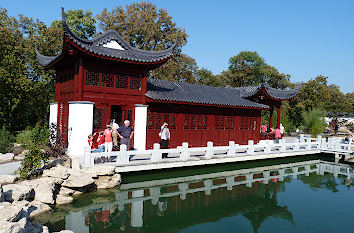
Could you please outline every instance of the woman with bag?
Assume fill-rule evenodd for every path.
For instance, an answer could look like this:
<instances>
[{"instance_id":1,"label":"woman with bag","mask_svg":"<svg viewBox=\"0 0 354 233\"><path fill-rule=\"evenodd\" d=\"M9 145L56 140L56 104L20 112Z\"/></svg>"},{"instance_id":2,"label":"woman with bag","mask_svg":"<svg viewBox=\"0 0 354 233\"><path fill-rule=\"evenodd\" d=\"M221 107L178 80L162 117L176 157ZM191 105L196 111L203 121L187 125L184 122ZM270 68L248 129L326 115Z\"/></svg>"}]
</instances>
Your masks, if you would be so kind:
<instances>
[{"instance_id":1,"label":"woman with bag","mask_svg":"<svg viewBox=\"0 0 354 233\"><path fill-rule=\"evenodd\" d=\"M168 149L168 142L170 139L170 132L168 128L168 125L165 121L164 123L161 127L161 131L160 131L159 135L161 139L160 144L160 148L163 149ZM167 158L167 153L163 153L162 156L162 158Z\"/></svg>"}]
</instances>

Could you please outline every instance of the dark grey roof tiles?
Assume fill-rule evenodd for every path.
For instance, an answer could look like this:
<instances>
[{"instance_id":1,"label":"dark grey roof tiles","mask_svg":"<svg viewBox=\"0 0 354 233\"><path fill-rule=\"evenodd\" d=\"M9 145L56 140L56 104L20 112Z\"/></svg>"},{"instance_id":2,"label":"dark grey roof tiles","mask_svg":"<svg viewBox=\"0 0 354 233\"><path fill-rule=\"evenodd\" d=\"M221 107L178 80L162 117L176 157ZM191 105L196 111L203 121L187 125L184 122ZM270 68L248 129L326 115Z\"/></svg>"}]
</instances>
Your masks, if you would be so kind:
<instances>
[{"instance_id":1,"label":"dark grey roof tiles","mask_svg":"<svg viewBox=\"0 0 354 233\"><path fill-rule=\"evenodd\" d=\"M161 51L149 51L138 49L133 47L122 38L116 31L112 30L108 31L93 39L88 40L79 37L74 34L69 28L66 22L65 17L64 11L62 8L62 22L64 34L72 41L78 46L88 52L101 56L123 60L142 63L150 63L159 62L171 57L175 48L176 44L174 44L169 48L165 50ZM46 66L55 60L59 56L52 57L48 57L41 55L38 52L37 55L38 59L41 65ZM122 49L119 49L104 47L105 44L112 41L117 42Z\"/></svg>"},{"instance_id":2,"label":"dark grey roof tiles","mask_svg":"<svg viewBox=\"0 0 354 233\"><path fill-rule=\"evenodd\" d=\"M299 93L301 86L298 86L297 88L285 90L277 89L270 87L269 84L264 83L258 86L254 86L240 87L234 88L240 91L242 97L246 98L250 97L254 95L258 92L264 87L265 90L268 95L272 98L280 100L286 100L290 99L294 97Z\"/></svg>"},{"instance_id":3,"label":"dark grey roof tiles","mask_svg":"<svg viewBox=\"0 0 354 233\"><path fill-rule=\"evenodd\" d=\"M147 91L146 96L154 100L158 100L176 102L182 102L200 104L206 104L227 106L240 107L248 107L255 108L268 109L269 106L261 104L256 103L249 100L245 99L240 96L240 91L233 88L222 88L200 85L178 82L169 81L156 79L148 79L147 86Z\"/></svg>"}]
</instances>

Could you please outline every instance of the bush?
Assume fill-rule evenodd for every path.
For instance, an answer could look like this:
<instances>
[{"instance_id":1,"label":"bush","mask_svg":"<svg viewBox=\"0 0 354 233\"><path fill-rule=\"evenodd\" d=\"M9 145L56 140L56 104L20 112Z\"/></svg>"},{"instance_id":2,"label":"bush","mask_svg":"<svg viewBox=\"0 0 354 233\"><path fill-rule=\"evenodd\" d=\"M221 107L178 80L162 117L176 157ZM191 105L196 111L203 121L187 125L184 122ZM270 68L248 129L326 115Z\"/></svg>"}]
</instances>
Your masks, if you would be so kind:
<instances>
[{"instance_id":1,"label":"bush","mask_svg":"<svg viewBox=\"0 0 354 233\"><path fill-rule=\"evenodd\" d=\"M25 130L24 130L20 132L16 135L16 143L21 144L22 147L25 148L26 148L26 146L30 143L31 137L31 130L27 129Z\"/></svg>"},{"instance_id":2,"label":"bush","mask_svg":"<svg viewBox=\"0 0 354 233\"><path fill-rule=\"evenodd\" d=\"M13 135L4 127L2 128L0 128L0 153L6 153L11 151L12 149Z\"/></svg>"},{"instance_id":3,"label":"bush","mask_svg":"<svg viewBox=\"0 0 354 233\"><path fill-rule=\"evenodd\" d=\"M36 176L39 174L39 170L48 160L48 155L44 153L43 147L47 144L49 134L49 130L41 125L39 124L31 131L29 143L25 147L29 150L25 155L24 159L21 163L21 167L15 172L20 174L20 178L23 179L28 178L32 176Z\"/></svg>"},{"instance_id":4,"label":"bush","mask_svg":"<svg viewBox=\"0 0 354 233\"><path fill-rule=\"evenodd\" d=\"M62 135L60 131L58 130L57 129L57 125L53 123L51 123L49 131L50 131L49 138L45 152L48 157L61 158L65 157L65 150L67 146L63 139L62 140Z\"/></svg>"},{"instance_id":5,"label":"bush","mask_svg":"<svg viewBox=\"0 0 354 233\"><path fill-rule=\"evenodd\" d=\"M303 128L306 133L310 133L313 137L315 137L320 133L324 132L324 130L327 125L325 121L325 113L319 109L312 109L312 110L305 112L302 113L303 121L304 121Z\"/></svg>"}]
</instances>

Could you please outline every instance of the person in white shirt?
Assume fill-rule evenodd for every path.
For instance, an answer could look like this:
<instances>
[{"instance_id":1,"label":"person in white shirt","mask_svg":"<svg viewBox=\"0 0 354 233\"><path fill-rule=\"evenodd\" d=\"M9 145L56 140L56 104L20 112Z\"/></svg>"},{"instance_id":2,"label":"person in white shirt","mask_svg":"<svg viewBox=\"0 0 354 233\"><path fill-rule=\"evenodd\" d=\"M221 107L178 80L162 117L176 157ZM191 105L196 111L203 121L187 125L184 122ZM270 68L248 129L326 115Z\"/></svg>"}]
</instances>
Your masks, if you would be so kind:
<instances>
[{"instance_id":1,"label":"person in white shirt","mask_svg":"<svg viewBox=\"0 0 354 233\"><path fill-rule=\"evenodd\" d=\"M170 132L168 128L168 125L165 121L164 123L161 127L161 131L160 131L159 135L161 139L160 144L160 148L163 149L168 149L168 142L170 139ZM167 153L163 153L162 156L162 158L167 158Z\"/></svg>"},{"instance_id":2,"label":"person in white shirt","mask_svg":"<svg viewBox=\"0 0 354 233\"><path fill-rule=\"evenodd\" d=\"M285 132L284 126L281 124L280 125L280 132L282 136Z\"/></svg>"}]
</instances>

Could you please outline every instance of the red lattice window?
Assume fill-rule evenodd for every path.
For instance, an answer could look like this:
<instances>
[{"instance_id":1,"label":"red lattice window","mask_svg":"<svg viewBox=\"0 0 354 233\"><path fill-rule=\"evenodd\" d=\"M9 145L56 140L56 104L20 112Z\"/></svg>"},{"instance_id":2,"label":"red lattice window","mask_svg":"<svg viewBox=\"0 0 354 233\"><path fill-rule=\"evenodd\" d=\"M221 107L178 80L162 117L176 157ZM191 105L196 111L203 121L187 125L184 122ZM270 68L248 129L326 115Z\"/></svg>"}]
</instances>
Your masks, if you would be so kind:
<instances>
[{"instance_id":1,"label":"red lattice window","mask_svg":"<svg viewBox=\"0 0 354 233\"><path fill-rule=\"evenodd\" d=\"M170 114L166 113L164 115L164 123L165 121L168 125L169 123L169 115Z\"/></svg>"},{"instance_id":2,"label":"red lattice window","mask_svg":"<svg viewBox=\"0 0 354 233\"><path fill-rule=\"evenodd\" d=\"M114 75L109 73L103 73L102 76L102 87L114 87Z\"/></svg>"},{"instance_id":3,"label":"red lattice window","mask_svg":"<svg viewBox=\"0 0 354 233\"><path fill-rule=\"evenodd\" d=\"M156 114L152 113L149 113L148 116L148 129L154 129L154 115Z\"/></svg>"},{"instance_id":4,"label":"red lattice window","mask_svg":"<svg viewBox=\"0 0 354 233\"><path fill-rule=\"evenodd\" d=\"M128 110L127 113L127 118L131 123L132 125L132 110Z\"/></svg>"},{"instance_id":5,"label":"red lattice window","mask_svg":"<svg viewBox=\"0 0 354 233\"><path fill-rule=\"evenodd\" d=\"M99 73L95 72L96 71L91 71L87 70L86 73L86 77L85 84L89 86L97 86L98 88L99 84Z\"/></svg>"},{"instance_id":6,"label":"red lattice window","mask_svg":"<svg viewBox=\"0 0 354 233\"><path fill-rule=\"evenodd\" d=\"M215 129L219 129L219 116L215 116Z\"/></svg>"},{"instance_id":7,"label":"red lattice window","mask_svg":"<svg viewBox=\"0 0 354 233\"><path fill-rule=\"evenodd\" d=\"M234 117L232 117L234 116L230 117L230 129L235 129Z\"/></svg>"},{"instance_id":8,"label":"red lattice window","mask_svg":"<svg viewBox=\"0 0 354 233\"><path fill-rule=\"evenodd\" d=\"M219 116L219 129L224 129L224 116Z\"/></svg>"},{"instance_id":9,"label":"red lattice window","mask_svg":"<svg viewBox=\"0 0 354 233\"><path fill-rule=\"evenodd\" d=\"M202 128L205 129L207 129L208 121L208 116L206 115L204 115L202 120L203 120L202 124Z\"/></svg>"},{"instance_id":10,"label":"red lattice window","mask_svg":"<svg viewBox=\"0 0 354 233\"><path fill-rule=\"evenodd\" d=\"M197 115L197 129L202 129L202 116L201 115Z\"/></svg>"},{"instance_id":11,"label":"red lattice window","mask_svg":"<svg viewBox=\"0 0 354 233\"><path fill-rule=\"evenodd\" d=\"M155 129L160 129L163 123L162 122L162 114L160 113L158 113L156 119L155 125Z\"/></svg>"},{"instance_id":12,"label":"red lattice window","mask_svg":"<svg viewBox=\"0 0 354 233\"><path fill-rule=\"evenodd\" d=\"M243 116L244 117L240 117L240 130L247 130L248 128L248 123L247 118Z\"/></svg>"},{"instance_id":13,"label":"red lattice window","mask_svg":"<svg viewBox=\"0 0 354 233\"><path fill-rule=\"evenodd\" d=\"M191 115L191 120L190 129L196 129L196 115Z\"/></svg>"},{"instance_id":14,"label":"red lattice window","mask_svg":"<svg viewBox=\"0 0 354 233\"><path fill-rule=\"evenodd\" d=\"M231 117L227 116L225 118L225 129L229 129L229 122L230 118Z\"/></svg>"},{"instance_id":15,"label":"red lattice window","mask_svg":"<svg viewBox=\"0 0 354 233\"><path fill-rule=\"evenodd\" d=\"M189 129L190 121L190 115L186 114L185 116L184 125L184 129Z\"/></svg>"},{"instance_id":16,"label":"red lattice window","mask_svg":"<svg viewBox=\"0 0 354 233\"><path fill-rule=\"evenodd\" d=\"M103 109L101 109L95 108L94 113L94 128L95 130L99 130L103 129Z\"/></svg>"},{"instance_id":17,"label":"red lattice window","mask_svg":"<svg viewBox=\"0 0 354 233\"><path fill-rule=\"evenodd\" d=\"M124 75L117 75L116 88L122 88L127 89L128 87L128 76Z\"/></svg>"},{"instance_id":18,"label":"red lattice window","mask_svg":"<svg viewBox=\"0 0 354 233\"><path fill-rule=\"evenodd\" d=\"M139 90L141 86L141 79L138 77L130 77L130 89Z\"/></svg>"},{"instance_id":19,"label":"red lattice window","mask_svg":"<svg viewBox=\"0 0 354 233\"><path fill-rule=\"evenodd\" d=\"M176 129L176 114L171 114L171 118L170 129Z\"/></svg>"}]
</instances>

